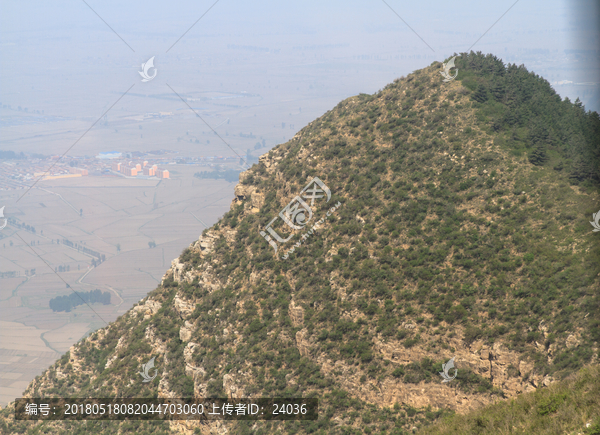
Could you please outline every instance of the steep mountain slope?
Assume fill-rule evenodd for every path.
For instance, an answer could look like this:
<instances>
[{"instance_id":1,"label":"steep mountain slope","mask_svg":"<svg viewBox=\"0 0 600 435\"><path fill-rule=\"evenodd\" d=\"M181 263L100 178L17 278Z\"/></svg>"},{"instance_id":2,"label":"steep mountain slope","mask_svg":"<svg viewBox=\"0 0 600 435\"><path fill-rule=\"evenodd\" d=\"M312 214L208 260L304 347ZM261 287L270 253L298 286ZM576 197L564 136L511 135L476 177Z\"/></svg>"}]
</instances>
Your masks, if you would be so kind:
<instances>
[{"instance_id":1,"label":"steep mountain slope","mask_svg":"<svg viewBox=\"0 0 600 435\"><path fill-rule=\"evenodd\" d=\"M230 212L173 261L160 286L120 319L86 338L28 387L24 397L215 397L316 397L320 399L319 421L276 423L140 423L47 423L35 425L11 421L12 406L2 412L4 429L14 433L75 433L178 432L187 433L400 433L426 424L447 413L461 413L550 384L590 364L597 364L600 335L600 244L588 221L599 206L600 120L597 113L586 112L579 102L562 101L545 80L516 65L505 66L495 56L472 53L457 56L458 79L444 84L439 62L398 80L376 94L349 98L260 159L260 163L241 175ZM137 371L154 355L160 376L144 385ZM450 383L441 383L440 368L453 356L459 373Z\"/></svg>"}]
</instances>

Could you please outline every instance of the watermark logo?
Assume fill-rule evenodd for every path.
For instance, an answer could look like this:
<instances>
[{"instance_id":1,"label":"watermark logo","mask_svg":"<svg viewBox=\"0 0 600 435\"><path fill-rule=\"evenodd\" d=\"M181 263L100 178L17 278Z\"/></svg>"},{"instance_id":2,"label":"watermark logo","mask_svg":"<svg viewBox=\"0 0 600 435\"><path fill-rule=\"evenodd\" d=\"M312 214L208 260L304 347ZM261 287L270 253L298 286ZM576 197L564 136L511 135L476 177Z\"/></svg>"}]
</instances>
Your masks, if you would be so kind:
<instances>
[{"instance_id":1,"label":"watermark logo","mask_svg":"<svg viewBox=\"0 0 600 435\"><path fill-rule=\"evenodd\" d=\"M593 232L597 232L600 231L600 211L596 212L598 213L593 213L593 216L592 214L593 221L590 221L591 224L594 228Z\"/></svg>"},{"instance_id":2,"label":"watermark logo","mask_svg":"<svg viewBox=\"0 0 600 435\"><path fill-rule=\"evenodd\" d=\"M4 206L0 208L0 220L1 218L4 222L0 225L0 230L4 229L7 225L8 221L4 216L4 210L5 206ZM599 214L600 216L600 213Z\"/></svg>"},{"instance_id":3,"label":"watermark logo","mask_svg":"<svg viewBox=\"0 0 600 435\"><path fill-rule=\"evenodd\" d=\"M141 382L147 383L145 382L150 382L157 376L158 372L155 368L155 374L152 376L150 376L149 371L154 368L154 363L155 357L152 357L146 364L142 364L142 366L143 372L137 372L145 379Z\"/></svg>"},{"instance_id":4,"label":"watermark logo","mask_svg":"<svg viewBox=\"0 0 600 435\"><path fill-rule=\"evenodd\" d=\"M146 62L141 65L143 71L138 71L138 72L142 77L142 82L146 82L150 81L156 77L157 73L157 69L155 68L153 63L155 56L151 58ZM148 73L151 68L154 68L154 74L150 77Z\"/></svg>"},{"instance_id":5,"label":"watermark logo","mask_svg":"<svg viewBox=\"0 0 600 435\"><path fill-rule=\"evenodd\" d=\"M282 210L279 215L272 219L260 233L274 249L277 254L280 245L287 242L294 236L294 232L289 233L286 237L281 235L281 228L278 233L274 227L275 222L280 218L283 223L283 230L287 226L289 230L303 230L312 219L314 214L313 211L315 205L315 201L326 198L325 203L329 202L331 198L331 190L318 177L314 177L299 194L287 205ZM287 259L290 253L312 234L325 219L324 217L314 225L302 238L282 259ZM335 207L331 208L327 215L328 217L342 204L338 202Z\"/></svg>"},{"instance_id":6,"label":"watermark logo","mask_svg":"<svg viewBox=\"0 0 600 435\"><path fill-rule=\"evenodd\" d=\"M456 56L451 58L448 62L443 64L443 69L445 70L439 73L446 79L442 80L445 82L448 82L452 80L457 77L458 72L458 68L453 76L450 75L450 69L455 67L454 61Z\"/></svg>"},{"instance_id":7,"label":"watermark logo","mask_svg":"<svg viewBox=\"0 0 600 435\"><path fill-rule=\"evenodd\" d=\"M442 364L442 366L443 372L439 372L439 374L445 379L441 382L443 383L449 382L457 377L457 370L454 365L454 357L447 362L448 363ZM454 375L452 376L449 375L449 371L454 368Z\"/></svg>"}]
</instances>

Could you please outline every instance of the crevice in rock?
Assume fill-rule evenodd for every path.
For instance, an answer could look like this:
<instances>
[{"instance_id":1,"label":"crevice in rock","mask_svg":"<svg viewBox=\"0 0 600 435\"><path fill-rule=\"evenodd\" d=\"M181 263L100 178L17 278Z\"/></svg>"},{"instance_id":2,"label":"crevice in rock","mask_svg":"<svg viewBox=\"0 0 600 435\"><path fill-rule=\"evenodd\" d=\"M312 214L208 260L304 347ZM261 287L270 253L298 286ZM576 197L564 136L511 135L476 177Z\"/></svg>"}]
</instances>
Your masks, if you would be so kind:
<instances>
[{"instance_id":1,"label":"crevice in rock","mask_svg":"<svg viewBox=\"0 0 600 435\"><path fill-rule=\"evenodd\" d=\"M494 357L492 351L491 353L491 349L488 356L488 358L490 366L490 380L492 383L493 385L493 378L494 380L493 373L493 361Z\"/></svg>"}]
</instances>

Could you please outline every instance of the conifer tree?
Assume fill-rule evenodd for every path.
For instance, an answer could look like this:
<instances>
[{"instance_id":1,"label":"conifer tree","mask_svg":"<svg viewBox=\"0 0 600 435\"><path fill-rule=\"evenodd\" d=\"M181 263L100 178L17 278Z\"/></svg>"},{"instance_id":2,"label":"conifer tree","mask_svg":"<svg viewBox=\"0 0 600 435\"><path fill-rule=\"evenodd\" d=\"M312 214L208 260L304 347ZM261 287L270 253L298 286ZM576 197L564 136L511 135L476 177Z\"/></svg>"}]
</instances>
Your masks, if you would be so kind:
<instances>
[{"instance_id":1,"label":"conifer tree","mask_svg":"<svg viewBox=\"0 0 600 435\"><path fill-rule=\"evenodd\" d=\"M542 166L547 160L548 159L544 145L542 143L538 143L533 150L529 155L529 161L533 164L537 166Z\"/></svg>"},{"instance_id":2,"label":"conifer tree","mask_svg":"<svg viewBox=\"0 0 600 435\"><path fill-rule=\"evenodd\" d=\"M480 103L484 103L488 99L486 87L482 84L480 84L473 96L474 100Z\"/></svg>"}]
</instances>

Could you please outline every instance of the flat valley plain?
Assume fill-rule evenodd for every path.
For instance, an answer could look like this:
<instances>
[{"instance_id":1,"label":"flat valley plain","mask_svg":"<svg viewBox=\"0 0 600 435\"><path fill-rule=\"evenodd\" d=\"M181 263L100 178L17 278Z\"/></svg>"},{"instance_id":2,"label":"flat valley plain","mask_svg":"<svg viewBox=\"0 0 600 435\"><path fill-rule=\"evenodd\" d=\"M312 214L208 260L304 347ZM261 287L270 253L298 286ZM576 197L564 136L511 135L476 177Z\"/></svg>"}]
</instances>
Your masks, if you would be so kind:
<instances>
[{"instance_id":1,"label":"flat valley plain","mask_svg":"<svg viewBox=\"0 0 600 435\"><path fill-rule=\"evenodd\" d=\"M0 242L0 272L19 271L19 278L0 278L0 403L4 405L19 396L28 383L45 369L82 337L120 316L157 285L173 259L208 226L213 225L230 206L234 184L223 180L202 180L192 177L199 167L188 165L170 165L172 180L136 180L116 176L86 177L39 182L16 206L12 205L25 190L0 192L0 204L11 204L10 216L36 228L36 234L21 229L17 231L9 226L2 231ZM111 305L79 305L70 312L53 312L49 307L50 298L96 289L111 292ZM106 260L95 268L91 265L93 257L61 243L64 238L107 256ZM34 275L26 276L24 270L36 269ZM60 267L68 268L67 272L54 272ZM148 242L154 242L157 247L150 248Z\"/></svg>"}]
</instances>

